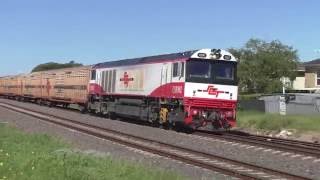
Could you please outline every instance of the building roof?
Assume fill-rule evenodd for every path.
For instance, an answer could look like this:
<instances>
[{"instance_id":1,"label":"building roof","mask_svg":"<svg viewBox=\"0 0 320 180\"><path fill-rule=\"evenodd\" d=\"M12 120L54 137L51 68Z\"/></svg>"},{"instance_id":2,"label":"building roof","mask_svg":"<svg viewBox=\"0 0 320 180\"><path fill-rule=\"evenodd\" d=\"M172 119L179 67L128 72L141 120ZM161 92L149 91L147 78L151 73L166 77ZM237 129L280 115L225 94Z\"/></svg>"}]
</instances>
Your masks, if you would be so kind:
<instances>
[{"instance_id":1,"label":"building roof","mask_svg":"<svg viewBox=\"0 0 320 180\"><path fill-rule=\"evenodd\" d=\"M305 67L304 64L299 63L297 67L297 70L300 71L305 71Z\"/></svg>"},{"instance_id":2,"label":"building roof","mask_svg":"<svg viewBox=\"0 0 320 180\"><path fill-rule=\"evenodd\" d=\"M319 65L320 67L320 58L307 62L303 63L304 66L310 66Z\"/></svg>"}]
</instances>

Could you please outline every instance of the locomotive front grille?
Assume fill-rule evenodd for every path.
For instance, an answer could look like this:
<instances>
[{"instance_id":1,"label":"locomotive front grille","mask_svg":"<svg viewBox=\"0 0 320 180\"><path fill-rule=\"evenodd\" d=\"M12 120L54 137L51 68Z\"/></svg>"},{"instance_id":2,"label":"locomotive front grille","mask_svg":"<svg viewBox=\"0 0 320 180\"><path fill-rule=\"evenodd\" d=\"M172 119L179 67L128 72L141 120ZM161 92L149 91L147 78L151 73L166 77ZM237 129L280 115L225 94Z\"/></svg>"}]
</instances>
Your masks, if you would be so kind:
<instances>
[{"instance_id":1,"label":"locomotive front grille","mask_svg":"<svg viewBox=\"0 0 320 180\"><path fill-rule=\"evenodd\" d=\"M236 107L236 102L232 102L221 100L208 99L192 98L185 98L184 100L184 104L185 106L198 107L215 108L219 108L232 109Z\"/></svg>"}]
</instances>

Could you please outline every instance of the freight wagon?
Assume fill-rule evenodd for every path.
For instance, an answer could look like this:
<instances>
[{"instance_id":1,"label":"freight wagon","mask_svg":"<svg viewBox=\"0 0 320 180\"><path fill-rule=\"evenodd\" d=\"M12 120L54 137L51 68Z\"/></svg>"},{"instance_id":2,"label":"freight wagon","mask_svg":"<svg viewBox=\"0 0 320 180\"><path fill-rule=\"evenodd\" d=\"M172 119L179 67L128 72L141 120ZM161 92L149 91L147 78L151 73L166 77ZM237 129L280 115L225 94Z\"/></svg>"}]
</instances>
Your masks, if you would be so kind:
<instances>
[{"instance_id":1,"label":"freight wagon","mask_svg":"<svg viewBox=\"0 0 320 180\"><path fill-rule=\"evenodd\" d=\"M0 94L4 96L13 97L22 95L21 94L21 90L20 86L21 78L20 76L8 76L4 77L1 77L0 80Z\"/></svg>"},{"instance_id":2,"label":"freight wagon","mask_svg":"<svg viewBox=\"0 0 320 180\"><path fill-rule=\"evenodd\" d=\"M84 66L83 67L79 67L36 72L28 74L24 74L16 76L12 76L4 77L0 78L0 94L5 96L19 100L29 101L33 101L42 104L47 104L51 106L61 104L65 106L72 104L79 104L84 110L86 105L87 99L89 78L91 66Z\"/></svg>"}]
</instances>

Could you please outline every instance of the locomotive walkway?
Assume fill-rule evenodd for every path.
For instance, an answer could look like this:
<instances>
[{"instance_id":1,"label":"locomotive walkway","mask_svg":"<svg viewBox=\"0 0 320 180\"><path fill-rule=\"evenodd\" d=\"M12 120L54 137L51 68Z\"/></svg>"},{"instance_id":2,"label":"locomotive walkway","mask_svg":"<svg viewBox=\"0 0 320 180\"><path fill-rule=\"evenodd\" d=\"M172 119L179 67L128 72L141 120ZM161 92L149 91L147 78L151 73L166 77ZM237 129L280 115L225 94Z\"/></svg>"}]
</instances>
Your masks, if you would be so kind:
<instances>
[{"instance_id":1,"label":"locomotive walkway","mask_svg":"<svg viewBox=\"0 0 320 180\"><path fill-rule=\"evenodd\" d=\"M135 136L121 132L95 126L64 118L59 116L49 115L45 113L4 103L0 103L0 106L11 110L17 112L29 115L47 122L59 125L63 127L84 133L96 137L108 140L127 146L169 158L189 164L225 174L242 179L309 179L307 178L276 170L250 164L201 152L186 148L181 147L174 145Z\"/></svg>"}]
</instances>

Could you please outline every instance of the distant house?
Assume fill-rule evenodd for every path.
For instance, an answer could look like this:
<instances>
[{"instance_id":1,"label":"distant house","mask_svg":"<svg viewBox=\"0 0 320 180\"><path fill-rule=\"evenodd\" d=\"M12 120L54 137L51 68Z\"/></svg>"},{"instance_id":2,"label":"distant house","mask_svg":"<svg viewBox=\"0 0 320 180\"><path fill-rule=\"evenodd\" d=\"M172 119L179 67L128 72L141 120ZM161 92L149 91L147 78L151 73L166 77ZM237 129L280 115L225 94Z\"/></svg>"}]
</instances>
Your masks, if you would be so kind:
<instances>
[{"instance_id":1,"label":"distant house","mask_svg":"<svg viewBox=\"0 0 320 180\"><path fill-rule=\"evenodd\" d=\"M298 70L298 74L296 78L293 82L292 84L292 88L295 90L307 90L313 92L317 91L318 93L320 90L320 59L317 59L310 61L299 65Z\"/></svg>"}]
</instances>

